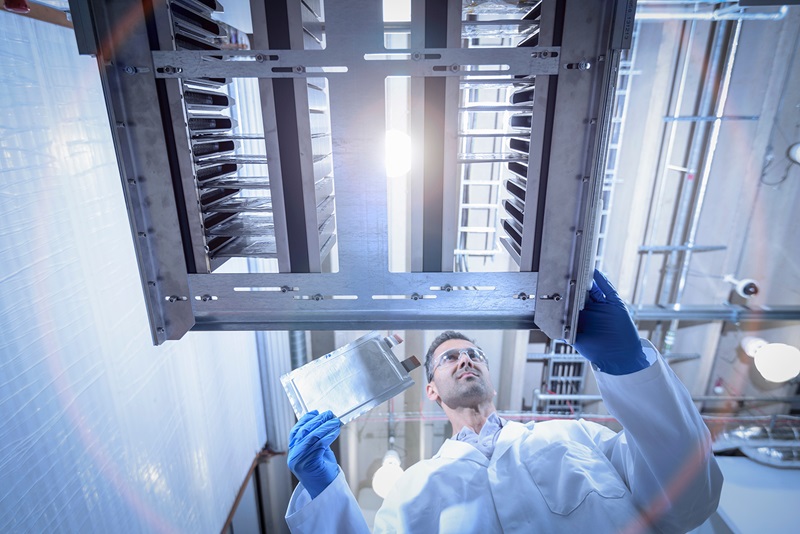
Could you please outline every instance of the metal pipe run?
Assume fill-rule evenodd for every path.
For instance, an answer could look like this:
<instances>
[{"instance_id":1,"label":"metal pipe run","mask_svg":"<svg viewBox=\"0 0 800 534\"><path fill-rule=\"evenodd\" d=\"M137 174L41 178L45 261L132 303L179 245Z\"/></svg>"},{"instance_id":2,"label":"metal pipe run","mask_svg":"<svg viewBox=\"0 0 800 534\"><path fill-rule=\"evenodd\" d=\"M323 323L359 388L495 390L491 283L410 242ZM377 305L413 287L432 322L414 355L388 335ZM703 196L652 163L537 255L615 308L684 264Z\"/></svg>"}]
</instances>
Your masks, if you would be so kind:
<instances>
[{"instance_id":1,"label":"metal pipe run","mask_svg":"<svg viewBox=\"0 0 800 534\"><path fill-rule=\"evenodd\" d=\"M713 123L711 133L703 163L695 202L693 207L687 240L684 244L691 247L695 245L701 215L708 187L712 163L717 149L721 125L721 120L728 97L734 64L737 53L741 31L742 21L738 20L735 26L724 70L724 74L714 115L717 120ZM680 303L683 295L689 270L692 253L691 248L684 253L676 294L675 303Z\"/></svg>"},{"instance_id":2,"label":"metal pipe run","mask_svg":"<svg viewBox=\"0 0 800 534\"><path fill-rule=\"evenodd\" d=\"M673 20L718 21L775 21L782 20L787 14L788 10L787 6L781 6L776 12L768 13L749 13L737 4L725 8L703 11L697 11L689 9L682 9L666 11L660 9L643 7L640 1L635 16L636 21L647 22L659 22Z\"/></svg>"},{"instance_id":3,"label":"metal pipe run","mask_svg":"<svg viewBox=\"0 0 800 534\"><path fill-rule=\"evenodd\" d=\"M693 402L710 402L714 401L725 402L767 402L790 403L800 402L800 396L787 396L781 397L759 396L721 396L706 395L702 396L692 396ZM565 401L588 402L597 402L603 400L600 394L556 394L542 393L537 388L534 392L533 403L534 407L544 401Z\"/></svg>"}]
</instances>

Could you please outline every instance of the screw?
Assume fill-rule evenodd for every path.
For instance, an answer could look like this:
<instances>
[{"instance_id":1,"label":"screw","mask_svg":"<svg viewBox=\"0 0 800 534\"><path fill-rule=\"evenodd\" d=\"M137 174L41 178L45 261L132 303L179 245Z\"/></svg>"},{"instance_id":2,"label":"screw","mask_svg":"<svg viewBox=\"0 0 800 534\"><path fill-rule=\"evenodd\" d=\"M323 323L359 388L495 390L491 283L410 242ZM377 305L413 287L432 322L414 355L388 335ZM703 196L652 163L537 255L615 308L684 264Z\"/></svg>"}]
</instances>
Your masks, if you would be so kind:
<instances>
[{"instance_id":1,"label":"screw","mask_svg":"<svg viewBox=\"0 0 800 534\"><path fill-rule=\"evenodd\" d=\"M544 58L548 58L549 56L549 52L547 51L542 51L541 53L541 57Z\"/></svg>"},{"instance_id":2,"label":"screw","mask_svg":"<svg viewBox=\"0 0 800 534\"><path fill-rule=\"evenodd\" d=\"M323 296L320 294L316 294L311 297L311 298L316 301L318 301L323 300Z\"/></svg>"},{"instance_id":3,"label":"screw","mask_svg":"<svg viewBox=\"0 0 800 534\"><path fill-rule=\"evenodd\" d=\"M291 289L289 286L285 285L280 288L281 292L285 293L291 291Z\"/></svg>"},{"instance_id":4,"label":"screw","mask_svg":"<svg viewBox=\"0 0 800 534\"><path fill-rule=\"evenodd\" d=\"M136 185L136 183L137 183L135 179L129 178L127 181L129 185Z\"/></svg>"},{"instance_id":5,"label":"screw","mask_svg":"<svg viewBox=\"0 0 800 534\"><path fill-rule=\"evenodd\" d=\"M443 287L443 288L445 292L451 292L453 288L452 287L451 285L447 284Z\"/></svg>"},{"instance_id":6,"label":"screw","mask_svg":"<svg viewBox=\"0 0 800 534\"><path fill-rule=\"evenodd\" d=\"M422 54L418 52L414 52L413 54L412 52L411 58L415 61L417 61L421 59L422 58Z\"/></svg>"},{"instance_id":7,"label":"screw","mask_svg":"<svg viewBox=\"0 0 800 534\"><path fill-rule=\"evenodd\" d=\"M520 292L517 296L520 300L527 300L529 297L529 295L524 292Z\"/></svg>"},{"instance_id":8,"label":"screw","mask_svg":"<svg viewBox=\"0 0 800 534\"><path fill-rule=\"evenodd\" d=\"M201 301L205 302L213 300L212 296L207 294L201 296Z\"/></svg>"},{"instance_id":9,"label":"screw","mask_svg":"<svg viewBox=\"0 0 800 534\"><path fill-rule=\"evenodd\" d=\"M148 235L144 232L138 232L137 234L138 236L143 238L147 236Z\"/></svg>"},{"instance_id":10,"label":"screw","mask_svg":"<svg viewBox=\"0 0 800 534\"><path fill-rule=\"evenodd\" d=\"M417 293L416 292L412 294L410 298L415 301L420 299L422 297Z\"/></svg>"},{"instance_id":11,"label":"screw","mask_svg":"<svg viewBox=\"0 0 800 534\"><path fill-rule=\"evenodd\" d=\"M450 71L455 72L459 71L459 65L455 64L451 65L449 66Z\"/></svg>"},{"instance_id":12,"label":"screw","mask_svg":"<svg viewBox=\"0 0 800 534\"><path fill-rule=\"evenodd\" d=\"M263 63L265 60L265 56L262 54L258 54L255 56L255 60L260 63Z\"/></svg>"},{"instance_id":13,"label":"screw","mask_svg":"<svg viewBox=\"0 0 800 534\"><path fill-rule=\"evenodd\" d=\"M153 287L157 286L155 281L149 281L147 282L148 286Z\"/></svg>"},{"instance_id":14,"label":"screw","mask_svg":"<svg viewBox=\"0 0 800 534\"><path fill-rule=\"evenodd\" d=\"M138 70L136 67L132 66L127 66L124 68L124 72L131 75L135 74L139 71Z\"/></svg>"},{"instance_id":15,"label":"screw","mask_svg":"<svg viewBox=\"0 0 800 534\"><path fill-rule=\"evenodd\" d=\"M297 73L302 73L306 71L305 67L301 66L295 66L293 70Z\"/></svg>"},{"instance_id":16,"label":"screw","mask_svg":"<svg viewBox=\"0 0 800 534\"><path fill-rule=\"evenodd\" d=\"M558 295L557 293L553 295L552 298L554 301L558 302L562 300L562 298L559 293Z\"/></svg>"},{"instance_id":17,"label":"screw","mask_svg":"<svg viewBox=\"0 0 800 534\"><path fill-rule=\"evenodd\" d=\"M591 67L591 63L585 60L582 60L578 65L578 69L581 70L589 70Z\"/></svg>"},{"instance_id":18,"label":"screw","mask_svg":"<svg viewBox=\"0 0 800 534\"><path fill-rule=\"evenodd\" d=\"M165 329L162 327L158 327L156 330L158 334L163 334L165 333Z\"/></svg>"}]
</instances>

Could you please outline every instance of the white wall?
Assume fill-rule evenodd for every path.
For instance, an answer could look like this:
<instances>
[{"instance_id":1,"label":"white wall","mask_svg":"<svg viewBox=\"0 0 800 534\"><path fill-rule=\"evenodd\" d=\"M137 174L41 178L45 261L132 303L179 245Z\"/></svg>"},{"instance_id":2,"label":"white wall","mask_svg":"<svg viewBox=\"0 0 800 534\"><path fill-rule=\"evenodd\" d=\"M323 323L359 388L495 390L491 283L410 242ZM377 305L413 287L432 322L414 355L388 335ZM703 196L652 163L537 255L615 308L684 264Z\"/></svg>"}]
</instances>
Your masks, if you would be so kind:
<instances>
[{"instance_id":1,"label":"white wall","mask_svg":"<svg viewBox=\"0 0 800 534\"><path fill-rule=\"evenodd\" d=\"M79 56L71 31L0 11L0 328L0 532L219 532L254 456L266 440L253 333L190 333L182 340L153 348L96 64L92 58Z\"/></svg>"}]
</instances>

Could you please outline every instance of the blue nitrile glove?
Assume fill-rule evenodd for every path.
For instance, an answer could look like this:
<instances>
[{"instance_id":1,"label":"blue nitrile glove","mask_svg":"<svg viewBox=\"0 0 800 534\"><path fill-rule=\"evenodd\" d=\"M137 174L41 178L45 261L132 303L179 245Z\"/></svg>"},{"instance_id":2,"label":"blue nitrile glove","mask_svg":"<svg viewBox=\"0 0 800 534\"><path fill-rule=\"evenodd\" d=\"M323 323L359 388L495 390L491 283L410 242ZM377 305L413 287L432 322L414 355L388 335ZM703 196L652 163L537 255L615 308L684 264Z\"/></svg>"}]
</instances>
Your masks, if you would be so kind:
<instances>
[{"instance_id":1,"label":"blue nitrile glove","mask_svg":"<svg viewBox=\"0 0 800 534\"><path fill-rule=\"evenodd\" d=\"M649 364L643 352L637 330L624 303L610 281L599 271L595 269L593 285L589 291L584 309L579 314L576 338L574 348L584 357L596 365L599 370L607 374L622 375L631 373L647 368Z\"/></svg>"},{"instance_id":2,"label":"blue nitrile glove","mask_svg":"<svg viewBox=\"0 0 800 534\"><path fill-rule=\"evenodd\" d=\"M320 414L316 409L303 415L290 432L288 457L287 462L290 469L305 487L313 499L323 491L338 475L338 465L330 446L333 441L339 436L341 424L331 411L327 411Z\"/></svg>"}]
</instances>

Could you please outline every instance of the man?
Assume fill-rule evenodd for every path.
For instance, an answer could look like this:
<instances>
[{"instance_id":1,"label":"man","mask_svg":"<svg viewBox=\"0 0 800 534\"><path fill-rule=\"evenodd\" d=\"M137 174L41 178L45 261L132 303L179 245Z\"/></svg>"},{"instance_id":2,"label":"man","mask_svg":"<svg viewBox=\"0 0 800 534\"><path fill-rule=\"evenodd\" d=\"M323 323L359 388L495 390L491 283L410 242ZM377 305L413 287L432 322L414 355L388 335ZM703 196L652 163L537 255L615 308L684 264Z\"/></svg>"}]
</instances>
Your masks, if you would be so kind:
<instances>
[{"instance_id":1,"label":"man","mask_svg":"<svg viewBox=\"0 0 800 534\"><path fill-rule=\"evenodd\" d=\"M494 392L483 352L461 333L445 332L434 341L426 357L427 396L441 405L456 432L432 459L419 462L406 471L385 500L375 519L374 532L432 533L437 532L612 532L685 532L701 524L717 507L723 479L711 452L710 435L686 390L648 341L640 339L625 306L610 282L598 271L579 320L575 348L591 362L607 409L625 429L618 434L601 425L583 420L559 420L522 424L498 418L493 402ZM286 518L293 532L367 532L367 526L328 445L339 435L339 422L332 414L311 412L299 420L290 437L288 464L301 482L293 495Z\"/></svg>"}]
</instances>

